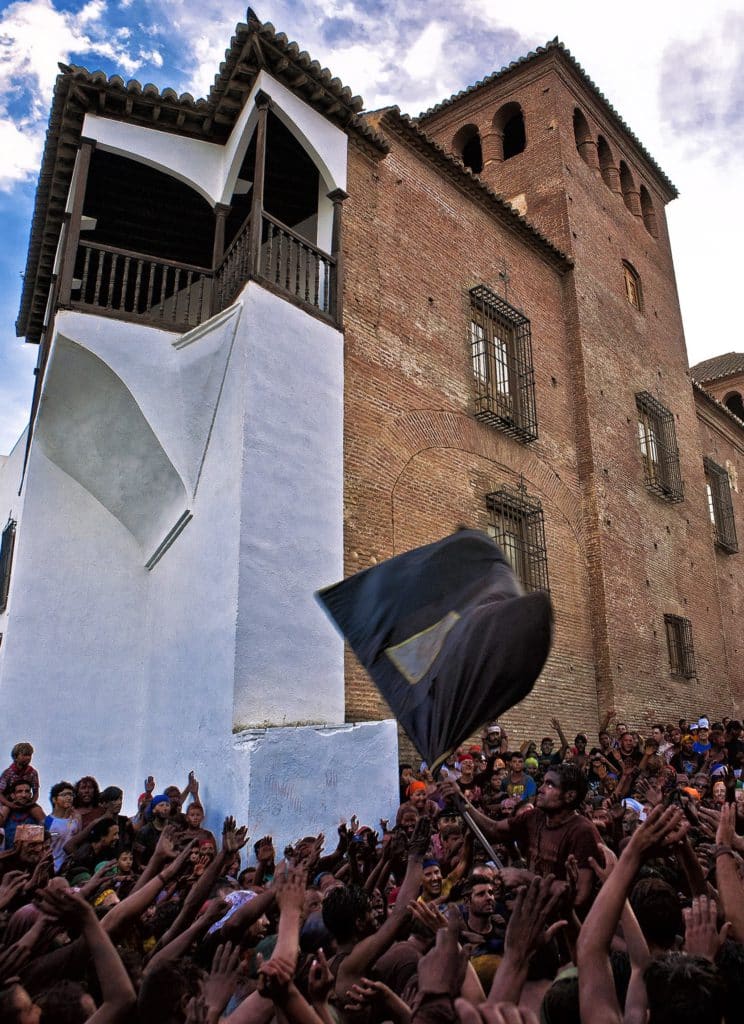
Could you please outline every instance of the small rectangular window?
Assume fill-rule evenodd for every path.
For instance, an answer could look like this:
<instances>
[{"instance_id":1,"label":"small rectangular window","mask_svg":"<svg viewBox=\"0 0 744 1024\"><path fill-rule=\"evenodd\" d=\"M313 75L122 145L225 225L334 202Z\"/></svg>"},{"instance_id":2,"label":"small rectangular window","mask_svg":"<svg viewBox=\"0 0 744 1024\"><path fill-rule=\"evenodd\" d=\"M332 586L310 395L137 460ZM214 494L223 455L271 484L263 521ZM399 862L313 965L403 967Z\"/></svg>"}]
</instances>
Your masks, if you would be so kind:
<instances>
[{"instance_id":1,"label":"small rectangular window","mask_svg":"<svg viewBox=\"0 0 744 1024\"><path fill-rule=\"evenodd\" d=\"M637 425L640 449L643 461L645 481L648 489L669 501L675 502L683 500L684 494L673 414L648 392L636 393L636 402L638 417Z\"/></svg>"},{"instance_id":2,"label":"small rectangular window","mask_svg":"<svg viewBox=\"0 0 744 1024\"><path fill-rule=\"evenodd\" d=\"M0 613L6 610L7 604L16 528L16 522L10 518L3 531L0 540Z\"/></svg>"},{"instance_id":3,"label":"small rectangular window","mask_svg":"<svg viewBox=\"0 0 744 1024\"><path fill-rule=\"evenodd\" d=\"M469 330L469 338L475 384L475 416L523 442L534 441L538 437L535 404L534 371L532 362L530 322L526 317L485 285L470 290L471 304Z\"/></svg>"},{"instance_id":4,"label":"small rectangular window","mask_svg":"<svg viewBox=\"0 0 744 1024\"><path fill-rule=\"evenodd\" d=\"M696 678L695 658L693 645L691 622L687 619L674 615L668 614L664 616L668 648L671 675L680 678Z\"/></svg>"},{"instance_id":5,"label":"small rectangular window","mask_svg":"<svg viewBox=\"0 0 744 1024\"><path fill-rule=\"evenodd\" d=\"M726 470L705 456L704 463L709 515L714 531L716 545L728 553L738 553L738 546L729 476Z\"/></svg>"},{"instance_id":6,"label":"small rectangular window","mask_svg":"<svg viewBox=\"0 0 744 1024\"><path fill-rule=\"evenodd\" d=\"M536 498L529 496L523 485L516 489L504 487L485 496L489 517L487 531L501 548L526 591L542 590L549 591L549 585L543 511L540 501Z\"/></svg>"}]
</instances>

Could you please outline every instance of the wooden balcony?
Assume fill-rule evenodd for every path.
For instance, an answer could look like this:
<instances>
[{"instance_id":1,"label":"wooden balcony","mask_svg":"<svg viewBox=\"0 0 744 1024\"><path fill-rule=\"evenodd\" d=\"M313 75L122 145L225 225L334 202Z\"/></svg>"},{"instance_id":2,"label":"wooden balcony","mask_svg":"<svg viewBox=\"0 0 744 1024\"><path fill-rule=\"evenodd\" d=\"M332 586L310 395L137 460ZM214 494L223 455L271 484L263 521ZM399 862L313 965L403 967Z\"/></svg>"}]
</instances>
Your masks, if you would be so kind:
<instances>
[{"instance_id":1,"label":"wooden balcony","mask_svg":"<svg viewBox=\"0 0 744 1024\"><path fill-rule=\"evenodd\" d=\"M261 233L251 231L251 214L246 219L215 269L194 266L83 240L79 241L69 299L64 305L74 309L141 323L176 332L185 332L226 308L234 301L247 281L255 280L307 311L334 324L339 322L337 260L267 213L261 212ZM258 254L253 251L258 243Z\"/></svg>"}]
</instances>

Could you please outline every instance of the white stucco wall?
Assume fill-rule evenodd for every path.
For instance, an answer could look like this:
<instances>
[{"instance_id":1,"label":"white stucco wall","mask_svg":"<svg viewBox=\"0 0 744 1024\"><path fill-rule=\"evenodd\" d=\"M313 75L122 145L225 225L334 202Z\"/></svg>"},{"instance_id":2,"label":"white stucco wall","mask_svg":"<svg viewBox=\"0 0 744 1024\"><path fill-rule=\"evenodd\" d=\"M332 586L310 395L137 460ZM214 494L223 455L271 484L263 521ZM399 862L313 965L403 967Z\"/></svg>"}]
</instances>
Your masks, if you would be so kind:
<instances>
[{"instance_id":1,"label":"white stucco wall","mask_svg":"<svg viewBox=\"0 0 744 1024\"><path fill-rule=\"evenodd\" d=\"M243 292L244 316L240 330L245 332L245 407L242 484L242 516L236 659L235 726L344 721L343 644L313 599L313 592L343 576L343 335L252 282Z\"/></svg>"},{"instance_id":2,"label":"white stucco wall","mask_svg":"<svg viewBox=\"0 0 744 1024\"><path fill-rule=\"evenodd\" d=\"M4 529L9 519L14 519L17 525L16 534L16 542L19 533L23 506L23 495L19 496L26 445L27 434L25 430L8 455L0 457L0 532ZM2 666L6 648L7 629L15 580L15 567L16 561L15 555L11 572L10 588L6 610L0 613L0 632L3 636L3 640L0 644L0 679L2 675ZM5 756L1 749L0 755ZM15 554L17 555L17 542Z\"/></svg>"},{"instance_id":3,"label":"white stucco wall","mask_svg":"<svg viewBox=\"0 0 744 1024\"><path fill-rule=\"evenodd\" d=\"M245 789L236 791L236 806L248 821L253 837L272 834L277 851L307 835L322 830L326 837L326 853L335 849L339 820L357 814L361 822L379 831L380 817L393 821L398 804L396 723L392 720L326 728L273 729L241 732L233 738L237 778L248 780Z\"/></svg>"},{"instance_id":4,"label":"white stucco wall","mask_svg":"<svg viewBox=\"0 0 744 1024\"><path fill-rule=\"evenodd\" d=\"M258 738L233 738L234 729L248 725L308 722L335 725L344 721L342 642L312 597L316 589L342 577L343 339L339 332L251 282L235 307L185 336L69 311L59 313L25 484L23 516L18 532L9 614L0 618L0 689L8 747L21 737L34 743L44 790L59 779L94 773L102 785L122 785L130 810L150 772L161 788L197 770L211 823L237 808L253 830L272 831L276 793L295 787L279 824L290 839L319 821L327 830L348 807L339 779L360 795L353 809L372 817L387 816L395 793L397 757L393 723L329 729L271 729ZM145 564L152 537L144 544L133 523L159 522L158 501L173 506L157 474L137 482L137 470L156 448L179 482L193 518L150 572ZM0 468L0 501L16 508L23 440ZM111 405L94 394L101 387L111 398ZM108 500L113 488L121 504Z\"/></svg>"}]
</instances>

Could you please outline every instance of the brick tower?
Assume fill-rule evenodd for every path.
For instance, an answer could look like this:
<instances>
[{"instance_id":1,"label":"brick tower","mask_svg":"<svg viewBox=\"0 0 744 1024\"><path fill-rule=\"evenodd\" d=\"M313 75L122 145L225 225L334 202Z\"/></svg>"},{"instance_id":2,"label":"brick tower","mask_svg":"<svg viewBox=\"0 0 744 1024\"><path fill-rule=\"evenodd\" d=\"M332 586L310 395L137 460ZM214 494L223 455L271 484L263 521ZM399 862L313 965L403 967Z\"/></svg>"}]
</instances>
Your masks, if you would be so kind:
<instances>
[{"instance_id":1,"label":"brick tower","mask_svg":"<svg viewBox=\"0 0 744 1024\"><path fill-rule=\"evenodd\" d=\"M563 313L571 365L569 388L574 414L591 594L592 626L599 706L660 706L667 696L675 706L681 698L669 676L664 639L680 654L679 676L692 679L696 667L683 664L694 622L697 667L708 681L703 703L725 701L724 680L731 670L731 653L721 641L726 617L716 584L716 563L710 558L710 526L704 501L704 471L697 444L697 425L664 207L677 193L674 186L563 45L555 41L426 112L417 122L427 135L460 160L573 259L574 269L564 277Z\"/></svg>"}]
</instances>

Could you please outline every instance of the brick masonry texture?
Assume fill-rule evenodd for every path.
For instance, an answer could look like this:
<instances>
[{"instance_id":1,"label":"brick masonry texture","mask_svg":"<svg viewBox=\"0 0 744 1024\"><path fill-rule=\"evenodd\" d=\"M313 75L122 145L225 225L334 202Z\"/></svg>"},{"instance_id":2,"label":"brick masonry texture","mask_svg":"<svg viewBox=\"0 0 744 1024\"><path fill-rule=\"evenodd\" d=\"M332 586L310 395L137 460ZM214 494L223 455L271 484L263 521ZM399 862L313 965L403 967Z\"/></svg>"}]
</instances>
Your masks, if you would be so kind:
<instances>
[{"instance_id":1,"label":"brick masonry texture","mask_svg":"<svg viewBox=\"0 0 744 1024\"><path fill-rule=\"evenodd\" d=\"M742 482L744 430L691 387L664 208L670 189L587 88L554 56L467 95L424 121L422 128L448 152L460 127L478 125L487 161L480 178L496 192L519 199L531 224L574 260L573 269L559 266L453 182L383 118L379 126L392 148L384 159L350 144L348 199L344 206L345 450L345 574L450 533L459 523L486 528L485 494L523 478L528 492L543 504L551 591L556 613L555 646L533 694L504 718L510 734L540 738L556 713L567 728L596 734L598 715L612 705L637 729L654 720L707 712L714 718L744 711L741 628L744 594L739 556L716 552L707 510L702 455L731 466ZM528 446L475 419L468 332L470 287L483 283L504 296L503 270L508 274L508 301L531 320L539 438ZM635 393L647 390L674 414L685 500L673 505L646 490L638 441ZM654 204L658 238L577 151L572 122L579 106L594 137L605 136L617 165L624 159L638 189L643 183ZM671 677L664 624L665 612L691 619L698 678L682 680ZM506 161L494 160L493 117L504 104L517 101L525 114L526 150ZM347 657L347 718L356 721L389 713L351 653ZM626 299L622 261L631 262L643 284L642 312ZM737 531L744 550L744 512L741 493L734 492Z\"/></svg>"}]
</instances>

